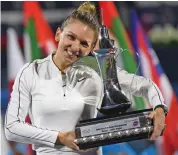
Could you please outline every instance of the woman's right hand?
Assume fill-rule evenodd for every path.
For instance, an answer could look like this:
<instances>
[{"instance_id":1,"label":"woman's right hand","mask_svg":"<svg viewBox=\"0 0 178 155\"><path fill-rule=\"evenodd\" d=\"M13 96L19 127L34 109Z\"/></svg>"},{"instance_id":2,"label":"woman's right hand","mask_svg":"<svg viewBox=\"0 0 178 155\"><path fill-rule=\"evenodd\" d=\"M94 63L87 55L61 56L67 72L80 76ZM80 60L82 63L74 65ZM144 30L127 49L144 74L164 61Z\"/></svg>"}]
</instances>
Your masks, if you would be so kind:
<instances>
[{"instance_id":1,"label":"woman's right hand","mask_svg":"<svg viewBox=\"0 0 178 155\"><path fill-rule=\"evenodd\" d=\"M78 146L74 143L74 141L76 137L75 132L73 131L69 131L71 132L59 132L57 139L56 144L61 144L66 146L72 149L80 151L78 150L80 150Z\"/></svg>"}]
</instances>

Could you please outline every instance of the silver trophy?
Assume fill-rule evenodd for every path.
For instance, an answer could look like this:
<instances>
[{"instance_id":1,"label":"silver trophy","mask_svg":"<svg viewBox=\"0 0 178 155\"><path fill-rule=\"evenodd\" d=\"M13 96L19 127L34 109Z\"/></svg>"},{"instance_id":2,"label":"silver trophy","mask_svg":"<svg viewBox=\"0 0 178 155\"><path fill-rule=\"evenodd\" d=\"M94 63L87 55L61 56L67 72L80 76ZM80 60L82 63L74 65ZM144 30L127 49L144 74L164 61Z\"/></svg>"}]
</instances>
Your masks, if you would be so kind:
<instances>
[{"instance_id":1,"label":"silver trophy","mask_svg":"<svg viewBox=\"0 0 178 155\"><path fill-rule=\"evenodd\" d=\"M117 48L114 47L114 43L112 39L110 41L108 31L106 27L107 26L101 25L100 30L99 43L100 49L92 52L96 59L98 64L100 75L102 79L104 87L104 94L102 103L100 109L98 109L101 113L107 116L111 116L117 115L124 112L131 106L131 102L129 100L125 95L120 86L117 75L116 61L115 59L118 52Z\"/></svg>"},{"instance_id":2,"label":"silver trophy","mask_svg":"<svg viewBox=\"0 0 178 155\"><path fill-rule=\"evenodd\" d=\"M80 149L85 149L112 144L134 140L148 138L151 134L153 130L153 121L148 118L148 116L152 111L152 109L141 110L137 111L130 112L126 112L131 105L131 103L122 90L117 76L116 58L118 50L114 45L114 41L109 38L108 29L102 24L99 30L99 43L100 49L92 52L92 53L97 61L97 63L99 70L99 74L102 80L104 89L103 88L103 93L101 105L97 108L100 113L104 114L104 117L85 120L79 122L75 128L76 138L74 142L78 145Z\"/></svg>"}]
</instances>

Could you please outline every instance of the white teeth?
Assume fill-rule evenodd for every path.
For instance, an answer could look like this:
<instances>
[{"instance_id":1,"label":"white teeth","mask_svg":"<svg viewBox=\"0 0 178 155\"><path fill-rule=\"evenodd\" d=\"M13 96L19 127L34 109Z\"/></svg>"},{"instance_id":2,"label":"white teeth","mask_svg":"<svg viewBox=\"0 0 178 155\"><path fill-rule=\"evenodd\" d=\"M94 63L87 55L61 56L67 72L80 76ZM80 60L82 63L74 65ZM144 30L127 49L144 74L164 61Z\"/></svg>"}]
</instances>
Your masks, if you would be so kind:
<instances>
[{"instance_id":1,"label":"white teeth","mask_svg":"<svg viewBox=\"0 0 178 155\"><path fill-rule=\"evenodd\" d=\"M70 56L73 56L73 53L69 51L67 51Z\"/></svg>"},{"instance_id":2,"label":"white teeth","mask_svg":"<svg viewBox=\"0 0 178 155\"><path fill-rule=\"evenodd\" d=\"M74 57L76 55L71 52L72 51L67 51L67 52L70 57Z\"/></svg>"}]
</instances>

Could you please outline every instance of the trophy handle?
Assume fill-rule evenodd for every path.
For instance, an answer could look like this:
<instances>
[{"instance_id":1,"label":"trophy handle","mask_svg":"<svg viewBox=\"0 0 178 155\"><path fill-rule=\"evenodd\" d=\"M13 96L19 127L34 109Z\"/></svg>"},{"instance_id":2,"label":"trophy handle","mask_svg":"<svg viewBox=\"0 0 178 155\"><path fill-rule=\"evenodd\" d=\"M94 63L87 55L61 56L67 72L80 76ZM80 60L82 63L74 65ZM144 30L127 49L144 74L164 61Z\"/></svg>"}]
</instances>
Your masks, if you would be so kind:
<instances>
[{"instance_id":1,"label":"trophy handle","mask_svg":"<svg viewBox=\"0 0 178 155\"><path fill-rule=\"evenodd\" d=\"M129 98L129 100L132 100L131 88L134 81L135 76L136 76L139 71L141 63L140 60L141 60L140 57L139 53L137 51L133 51L133 49L125 49L119 48L121 49L117 49L118 53L119 54L117 54L115 59L117 59L118 56L123 52L127 50L132 51L135 53L135 56L138 61L137 65L138 63L135 73L133 73L133 75L132 79L130 83L129 90L128 88L129 92L128 90Z\"/></svg>"}]
</instances>

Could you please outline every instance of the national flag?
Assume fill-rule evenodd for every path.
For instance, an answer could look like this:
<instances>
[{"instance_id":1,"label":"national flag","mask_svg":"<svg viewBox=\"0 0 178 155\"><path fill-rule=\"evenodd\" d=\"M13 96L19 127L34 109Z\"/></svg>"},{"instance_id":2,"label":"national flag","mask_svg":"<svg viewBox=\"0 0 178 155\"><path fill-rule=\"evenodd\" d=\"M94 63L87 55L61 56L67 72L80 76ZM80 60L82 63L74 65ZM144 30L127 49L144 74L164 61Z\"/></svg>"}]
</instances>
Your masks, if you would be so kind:
<instances>
[{"instance_id":1,"label":"national flag","mask_svg":"<svg viewBox=\"0 0 178 155\"><path fill-rule=\"evenodd\" d=\"M131 15L132 23L132 38L135 50L140 55L139 57L141 64L141 71L143 76L152 79L157 85L160 89L162 93L165 100L165 104L168 106L169 110L168 117L167 115L166 121L167 127L164 134L164 142L163 140L164 145L164 149L162 148L160 149L165 151L160 153L161 155L165 154L166 155L172 155L174 150L178 148L178 140L177 142L178 136L178 104L176 96L168 79L162 68L158 58L147 37L139 21L135 11L132 11L132 17Z\"/></svg>"},{"instance_id":2,"label":"national flag","mask_svg":"<svg viewBox=\"0 0 178 155\"><path fill-rule=\"evenodd\" d=\"M137 69L137 64L134 57L133 52L133 48L132 44L129 39L128 35L124 27L120 18L119 13L113 1L100 1L99 3L103 13L104 23L112 32L115 36L116 37L120 47L125 50L122 53L122 62L125 70L131 73L136 73ZM146 102L144 102L143 98L138 97L134 97L135 101L135 109L140 110L140 109L144 109L147 107Z\"/></svg>"},{"instance_id":3,"label":"national flag","mask_svg":"<svg viewBox=\"0 0 178 155\"><path fill-rule=\"evenodd\" d=\"M39 2L33 1L34 2L25 1L24 3L23 1L24 17L24 28L25 26L24 33L24 49L25 61L28 62L32 62L33 60L43 58L43 56L46 56L53 52L56 48L56 44L54 40L54 36L52 31L44 16L41 8L40 7ZM31 122L29 116L27 116L26 120L29 124ZM29 152L31 152L31 154L33 154L31 151L31 146L28 146Z\"/></svg>"},{"instance_id":4,"label":"national flag","mask_svg":"<svg viewBox=\"0 0 178 155\"><path fill-rule=\"evenodd\" d=\"M25 62L24 58L21 51L18 40L18 37L14 29L12 28L8 28L7 31L7 69L8 85L8 95L10 99L10 93L11 95L13 85L18 72L24 66Z\"/></svg>"},{"instance_id":5,"label":"national flag","mask_svg":"<svg viewBox=\"0 0 178 155\"><path fill-rule=\"evenodd\" d=\"M9 96L12 90L12 87L14 83L14 81L20 69L25 63L20 47L18 42L18 38L16 33L14 29L12 28L8 28L7 31L7 71L8 75L7 73L8 81L8 88Z\"/></svg>"},{"instance_id":6,"label":"national flag","mask_svg":"<svg viewBox=\"0 0 178 155\"><path fill-rule=\"evenodd\" d=\"M39 2L35 1L25 1L26 2L23 2L24 12L24 16L25 36L25 40L26 50L28 51L26 54L26 60L29 61L40 58L44 55L46 55L44 56L51 54L55 49L56 51L56 44L54 40L54 35L51 29L44 16L41 8L40 7ZM45 53L43 55L41 52L41 51Z\"/></svg>"}]
</instances>

